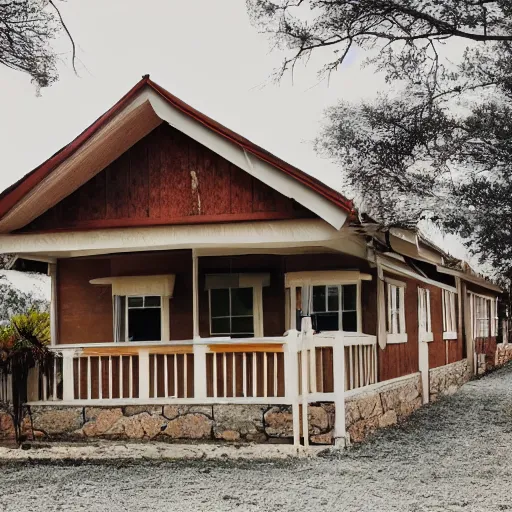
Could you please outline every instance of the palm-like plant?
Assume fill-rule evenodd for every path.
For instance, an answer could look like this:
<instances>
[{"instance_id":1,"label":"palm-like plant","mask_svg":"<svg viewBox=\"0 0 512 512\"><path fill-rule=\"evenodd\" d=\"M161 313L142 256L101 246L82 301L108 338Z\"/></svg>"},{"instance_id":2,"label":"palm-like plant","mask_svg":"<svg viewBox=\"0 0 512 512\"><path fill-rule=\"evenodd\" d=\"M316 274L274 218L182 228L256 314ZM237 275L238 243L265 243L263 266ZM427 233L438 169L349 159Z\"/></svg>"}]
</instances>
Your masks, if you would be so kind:
<instances>
[{"instance_id":1,"label":"palm-like plant","mask_svg":"<svg viewBox=\"0 0 512 512\"><path fill-rule=\"evenodd\" d=\"M50 375L53 367L54 355L49 349L50 339L50 319L48 313L42 313L36 310L31 310L27 314L14 316L8 326L0 328L0 378L6 378L7 374L12 374L12 394L13 416L17 440L21 440L21 425L24 413L23 407L27 400L27 382L30 369L37 367L42 375Z\"/></svg>"}]
</instances>

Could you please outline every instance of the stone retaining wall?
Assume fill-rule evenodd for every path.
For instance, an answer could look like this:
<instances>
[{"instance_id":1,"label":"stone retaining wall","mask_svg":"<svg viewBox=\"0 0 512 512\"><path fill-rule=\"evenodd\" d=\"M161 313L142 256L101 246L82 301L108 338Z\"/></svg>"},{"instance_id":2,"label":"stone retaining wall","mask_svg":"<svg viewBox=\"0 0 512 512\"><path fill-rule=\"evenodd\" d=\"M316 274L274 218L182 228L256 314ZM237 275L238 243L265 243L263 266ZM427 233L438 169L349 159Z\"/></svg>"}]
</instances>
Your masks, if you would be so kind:
<instances>
[{"instance_id":1,"label":"stone retaining wall","mask_svg":"<svg viewBox=\"0 0 512 512\"><path fill-rule=\"evenodd\" d=\"M495 366L500 367L512 360L512 344L498 344L497 346L496 355Z\"/></svg>"},{"instance_id":2,"label":"stone retaining wall","mask_svg":"<svg viewBox=\"0 0 512 512\"><path fill-rule=\"evenodd\" d=\"M470 380L471 375L467 359L465 359L460 361L429 370L430 390L430 400L434 401L441 395L447 395L455 393L461 386Z\"/></svg>"}]
</instances>

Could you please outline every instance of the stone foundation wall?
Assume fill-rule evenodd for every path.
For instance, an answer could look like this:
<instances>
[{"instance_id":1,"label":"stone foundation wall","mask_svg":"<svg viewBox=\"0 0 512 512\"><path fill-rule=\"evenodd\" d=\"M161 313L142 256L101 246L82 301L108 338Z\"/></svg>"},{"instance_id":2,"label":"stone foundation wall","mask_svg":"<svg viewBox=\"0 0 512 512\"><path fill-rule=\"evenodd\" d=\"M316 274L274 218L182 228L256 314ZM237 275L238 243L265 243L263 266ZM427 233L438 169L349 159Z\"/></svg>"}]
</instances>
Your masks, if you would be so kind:
<instances>
[{"instance_id":1,"label":"stone foundation wall","mask_svg":"<svg viewBox=\"0 0 512 512\"><path fill-rule=\"evenodd\" d=\"M392 426L403 420L422 405L421 383L420 374L374 385L365 392L346 399L346 426L351 442L360 442L371 433L380 428Z\"/></svg>"},{"instance_id":2,"label":"stone foundation wall","mask_svg":"<svg viewBox=\"0 0 512 512\"><path fill-rule=\"evenodd\" d=\"M497 347L496 353L495 366L500 367L512 360L512 344L498 344Z\"/></svg>"},{"instance_id":3,"label":"stone foundation wall","mask_svg":"<svg viewBox=\"0 0 512 512\"><path fill-rule=\"evenodd\" d=\"M465 359L460 361L432 369L429 372L430 388L430 400L435 401L439 396L453 394L464 384L470 380L471 375L467 359Z\"/></svg>"}]
</instances>

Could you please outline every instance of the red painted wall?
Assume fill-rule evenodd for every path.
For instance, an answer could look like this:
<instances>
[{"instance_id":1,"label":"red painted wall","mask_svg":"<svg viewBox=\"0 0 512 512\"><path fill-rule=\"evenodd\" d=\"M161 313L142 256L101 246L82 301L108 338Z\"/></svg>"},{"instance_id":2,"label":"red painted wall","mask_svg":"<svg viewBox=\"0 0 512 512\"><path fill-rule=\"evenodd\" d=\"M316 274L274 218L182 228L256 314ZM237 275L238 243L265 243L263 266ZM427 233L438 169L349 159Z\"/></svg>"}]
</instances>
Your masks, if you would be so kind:
<instances>
[{"instance_id":1,"label":"red painted wall","mask_svg":"<svg viewBox=\"0 0 512 512\"><path fill-rule=\"evenodd\" d=\"M65 229L84 229L141 225L199 223L267 219L285 219L314 216L311 212L262 183L218 155L177 130L164 123L132 147L128 151L76 191L21 230L25 232Z\"/></svg>"}]
</instances>

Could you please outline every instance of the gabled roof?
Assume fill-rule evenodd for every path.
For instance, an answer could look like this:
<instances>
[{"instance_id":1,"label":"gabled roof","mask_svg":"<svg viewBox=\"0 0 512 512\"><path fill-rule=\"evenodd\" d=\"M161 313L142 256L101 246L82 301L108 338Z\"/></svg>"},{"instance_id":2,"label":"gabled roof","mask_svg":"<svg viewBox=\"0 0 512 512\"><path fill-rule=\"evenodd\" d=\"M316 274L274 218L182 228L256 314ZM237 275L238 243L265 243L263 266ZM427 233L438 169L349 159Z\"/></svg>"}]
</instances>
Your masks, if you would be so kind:
<instances>
[{"instance_id":1,"label":"gabled roof","mask_svg":"<svg viewBox=\"0 0 512 512\"><path fill-rule=\"evenodd\" d=\"M179 124L191 121L209 130L209 134L202 133L203 140L212 135L223 140L216 151L223 156L222 151L229 153L229 147L238 149L238 156L232 155L232 161L288 197L292 197L338 229L353 209L352 202L320 181L284 161L193 108L155 83L146 75L118 102L76 138L45 162L0 194L0 232L6 233L20 228L41 214L39 199L44 198L52 206L104 168L104 163L118 157L110 147L116 146L118 152L125 150L161 122L166 121L180 129ZM101 147L98 138L105 132L111 136L114 131L109 125L116 122L117 131L116 139ZM261 167L261 162L289 178L287 181L272 178L267 167ZM324 204L316 204L305 190L319 196ZM135 119L140 126L128 135L127 130ZM103 159L94 158L87 150L101 152ZM333 207L344 215L332 215ZM96 167L90 163L94 160L99 162ZM90 166L88 175L83 169ZM70 162L76 160L72 170ZM168 113L171 106L173 118ZM45 191L44 184L52 193ZM289 177L296 183L291 185ZM54 184L59 178L61 183Z\"/></svg>"}]
</instances>

